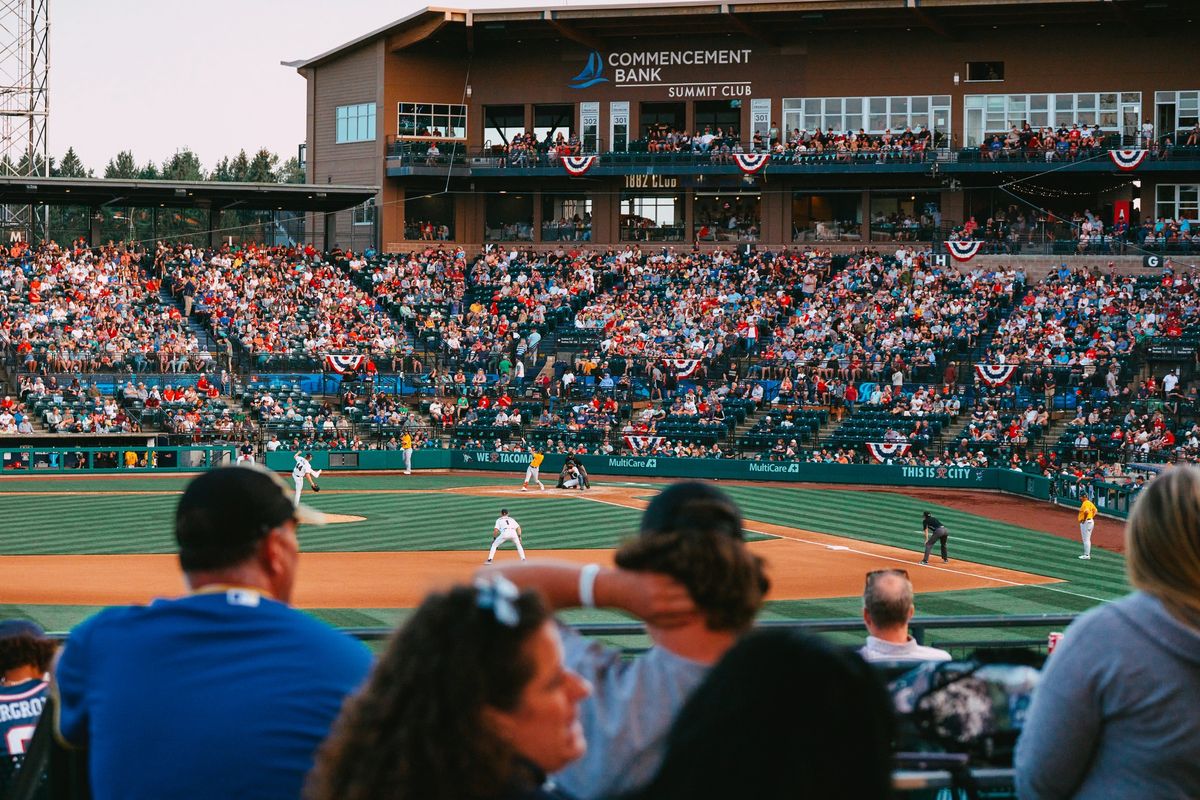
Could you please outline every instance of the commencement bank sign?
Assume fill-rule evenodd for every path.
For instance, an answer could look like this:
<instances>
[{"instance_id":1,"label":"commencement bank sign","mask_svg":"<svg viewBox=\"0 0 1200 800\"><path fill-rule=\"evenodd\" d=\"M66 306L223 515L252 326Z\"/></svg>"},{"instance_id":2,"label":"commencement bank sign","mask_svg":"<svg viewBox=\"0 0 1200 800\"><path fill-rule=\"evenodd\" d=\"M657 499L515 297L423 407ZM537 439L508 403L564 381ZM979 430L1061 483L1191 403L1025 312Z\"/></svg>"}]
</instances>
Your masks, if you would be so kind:
<instances>
[{"instance_id":1,"label":"commencement bank sign","mask_svg":"<svg viewBox=\"0 0 1200 800\"><path fill-rule=\"evenodd\" d=\"M723 76L716 79L703 80L712 67L749 65L752 52L750 48L726 49L710 49L657 50L649 51L614 51L603 57L599 51L592 51L583 70L570 80L570 88L581 89L609 82L616 87L666 88L668 98L698 97L750 97L752 83L748 80L731 80Z\"/></svg>"}]
</instances>

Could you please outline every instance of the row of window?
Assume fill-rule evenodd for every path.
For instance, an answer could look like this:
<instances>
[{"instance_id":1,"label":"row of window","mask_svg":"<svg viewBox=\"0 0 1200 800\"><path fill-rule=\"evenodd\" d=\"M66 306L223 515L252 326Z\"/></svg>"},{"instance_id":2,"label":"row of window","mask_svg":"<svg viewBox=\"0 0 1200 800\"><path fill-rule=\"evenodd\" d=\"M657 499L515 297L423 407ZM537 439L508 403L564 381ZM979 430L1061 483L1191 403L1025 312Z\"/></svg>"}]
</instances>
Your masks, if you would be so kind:
<instances>
[{"instance_id":1,"label":"row of window","mask_svg":"<svg viewBox=\"0 0 1200 800\"><path fill-rule=\"evenodd\" d=\"M1143 133L1143 123L1165 137L1200 124L1200 90L1155 92L1155 117L1143 121L1142 92L1027 93L965 96L962 146L977 147L991 136L1028 123L1031 127L1098 126L1107 134L1119 134L1129 143ZM865 131L874 134L911 128L952 131L952 107L949 95L791 98L782 99L782 135L799 130ZM630 141L646 136L651 129L685 129L687 103L640 102L638 132L630 131L630 102L614 101L609 104L608 142L601 142L599 102L579 103L577 125L575 104L536 105L533 130L539 141L562 134L567 140L578 133L585 149L628 150ZM468 106L463 104L405 102L398 103L396 131L399 138L433 138L464 141L468 138ZM519 106L484 106L484 145L503 146L526 130L525 108ZM376 108L373 102L336 108L336 142L343 143L375 140ZM696 129L740 129L742 118L741 100L695 101L692 118ZM775 125L769 99L755 99L751 103L751 128L743 138L759 133L766 139Z\"/></svg>"}]
</instances>

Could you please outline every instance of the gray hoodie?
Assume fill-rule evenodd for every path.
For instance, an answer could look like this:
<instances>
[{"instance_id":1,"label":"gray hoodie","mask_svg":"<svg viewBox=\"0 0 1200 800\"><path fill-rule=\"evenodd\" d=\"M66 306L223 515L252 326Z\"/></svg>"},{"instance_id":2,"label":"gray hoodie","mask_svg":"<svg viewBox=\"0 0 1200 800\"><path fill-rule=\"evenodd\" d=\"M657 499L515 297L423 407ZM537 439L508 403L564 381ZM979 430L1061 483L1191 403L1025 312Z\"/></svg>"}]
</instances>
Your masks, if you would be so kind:
<instances>
[{"instance_id":1,"label":"gray hoodie","mask_svg":"<svg viewBox=\"0 0 1200 800\"><path fill-rule=\"evenodd\" d=\"M1017 795L1024 800L1039 798L1200 798L1200 632L1177 619L1154 596L1139 592L1089 611L1074 622L1047 663L1016 750Z\"/></svg>"}]
</instances>

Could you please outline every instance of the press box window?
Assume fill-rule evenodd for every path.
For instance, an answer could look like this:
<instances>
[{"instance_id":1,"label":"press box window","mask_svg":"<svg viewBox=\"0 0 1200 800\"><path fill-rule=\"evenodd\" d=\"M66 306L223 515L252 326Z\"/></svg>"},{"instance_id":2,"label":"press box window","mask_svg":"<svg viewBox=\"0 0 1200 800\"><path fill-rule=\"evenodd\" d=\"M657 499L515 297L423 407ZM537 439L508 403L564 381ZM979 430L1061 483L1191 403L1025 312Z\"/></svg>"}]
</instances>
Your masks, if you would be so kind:
<instances>
[{"instance_id":1,"label":"press box window","mask_svg":"<svg viewBox=\"0 0 1200 800\"><path fill-rule=\"evenodd\" d=\"M348 143L375 140L376 114L376 107L374 102L354 105L336 107L336 143Z\"/></svg>"},{"instance_id":2,"label":"press box window","mask_svg":"<svg viewBox=\"0 0 1200 800\"><path fill-rule=\"evenodd\" d=\"M354 207L353 212L353 224L357 226L373 225L375 220L375 203L373 199Z\"/></svg>"},{"instance_id":3,"label":"press box window","mask_svg":"<svg viewBox=\"0 0 1200 800\"><path fill-rule=\"evenodd\" d=\"M986 61L982 62L967 62L967 81L971 82L1004 81L1004 62L1000 61Z\"/></svg>"}]
</instances>

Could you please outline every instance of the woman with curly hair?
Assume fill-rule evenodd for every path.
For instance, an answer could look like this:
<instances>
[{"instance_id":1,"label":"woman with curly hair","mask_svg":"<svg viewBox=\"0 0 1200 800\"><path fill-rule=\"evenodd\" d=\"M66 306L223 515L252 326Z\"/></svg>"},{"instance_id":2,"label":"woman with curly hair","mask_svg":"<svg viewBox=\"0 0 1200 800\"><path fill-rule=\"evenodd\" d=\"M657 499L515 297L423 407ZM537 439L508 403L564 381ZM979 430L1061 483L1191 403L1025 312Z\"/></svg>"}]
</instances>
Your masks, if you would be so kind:
<instances>
[{"instance_id":1,"label":"woman with curly hair","mask_svg":"<svg viewBox=\"0 0 1200 800\"><path fill-rule=\"evenodd\" d=\"M375 800L379 798L410 798L422 800L547 800L567 797L545 785L545 776L584 754L585 743L577 714L578 703L590 692L589 684L563 666L560 636L540 597L532 591L521 592L503 577L429 596L393 638L363 690L347 703L329 739L323 744L305 794L311 800Z\"/></svg>"}]
</instances>

